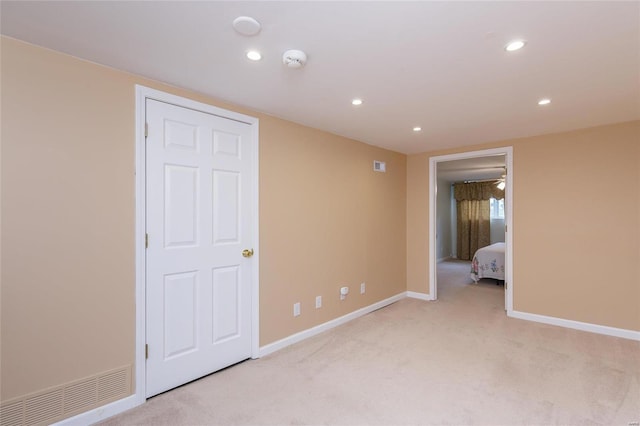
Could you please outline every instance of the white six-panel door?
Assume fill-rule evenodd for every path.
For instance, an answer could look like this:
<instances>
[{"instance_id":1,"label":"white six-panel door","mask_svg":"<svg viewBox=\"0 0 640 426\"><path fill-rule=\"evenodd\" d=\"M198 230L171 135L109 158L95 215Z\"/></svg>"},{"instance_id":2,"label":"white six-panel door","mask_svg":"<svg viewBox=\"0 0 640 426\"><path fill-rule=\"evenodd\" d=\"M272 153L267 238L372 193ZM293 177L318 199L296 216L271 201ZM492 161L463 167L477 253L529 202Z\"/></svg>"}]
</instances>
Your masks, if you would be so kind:
<instances>
[{"instance_id":1,"label":"white six-panel door","mask_svg":"<svg viewBox=\"0 0 640 426\"><path fill-rule=\"evenodd\" d=\"M248 124L154 100L146 99L146 119L148 130L146 145L146 221L148 240L146 255L146 337L148 348L146 371L146 397L152 396L251 357L251 257L243 257L243 250L252 248L251 222L252 200L251 128Z\"/></svg>"}]
</instances>

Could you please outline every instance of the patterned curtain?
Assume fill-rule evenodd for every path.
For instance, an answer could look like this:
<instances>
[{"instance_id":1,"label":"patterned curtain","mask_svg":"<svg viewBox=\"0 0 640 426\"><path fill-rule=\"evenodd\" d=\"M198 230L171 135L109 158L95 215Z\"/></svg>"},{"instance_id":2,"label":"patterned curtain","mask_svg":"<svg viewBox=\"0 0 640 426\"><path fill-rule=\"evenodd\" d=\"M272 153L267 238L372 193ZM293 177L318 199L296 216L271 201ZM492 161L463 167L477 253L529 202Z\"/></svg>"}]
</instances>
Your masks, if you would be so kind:
<instances>
[{"instance_id":1,"label":"patterned curtain","mask_svg":"<svg viewBox=\"0 0 640 426\"><path fill-rule=\"evenodd\" d=\"M458 183L454 184L454 194L457 204L457 254L459 259L466 260L470 260L478 249L486 246L490 244L490 198L500 199L504 198L504 190L497 189L496 182Z\"/></svg>"},{"instance_id":2,"label":"patterned curtain","mask_svg":"<svg viewBox=\"0 0 640 426\"><path fill-rule=\"evenodd\" d=\"M470 260L478 249L486 246L490 244L490 207L489 200L462 200L457 202L457 254L459 259L466 260Z\"/></svg>"},{"instance_id":3,"label":"patterned curtain","mask_svg":"<svg viewBox=\"0 0 640 426\"><path fill-rule=\"evenodd\" d=\"M466 200L489 200L490 198L499 199L504 199L504 190L500 190L497 186L498 180L494 181L463 183L454 183L454 196L457 201Z\"/></svg>"}]
</instances>

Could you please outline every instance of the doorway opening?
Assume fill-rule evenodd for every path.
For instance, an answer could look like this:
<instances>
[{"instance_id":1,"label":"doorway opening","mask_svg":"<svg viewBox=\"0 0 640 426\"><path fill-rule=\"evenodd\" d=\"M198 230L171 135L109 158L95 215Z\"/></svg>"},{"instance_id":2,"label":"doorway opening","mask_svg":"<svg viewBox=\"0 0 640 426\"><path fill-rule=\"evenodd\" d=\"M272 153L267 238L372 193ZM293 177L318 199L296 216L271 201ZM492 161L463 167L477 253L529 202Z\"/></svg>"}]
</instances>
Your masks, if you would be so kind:
<instances>
[{"instance_id":1,"label":"doorway opening","mask_svg":"<svg viewBox=\"0 0 640 426\"><path fill-rule=\"evenodd\" d=\"M504 308L508 313L512 311L512 298L513 292L512 267L513 251L512 200L513 164L511 147L500 148L431 157L430 162L429 211L429 291L431 300L438 300L438 264L446 259L457 259L459 246L456 236L457 232L456 202L453 196L452 184L459 182L485 182L489 185L497 185L496 180L504 180L504 200L493 199L494 218L493 235L487 235L487 240L495 243L498 248L503 240L504 260ZM468 273L462 273L470 278L466 281L471 282L471 262L467 261L442 262L440 265L445 274L454 272L461 276L461 268L468 269ZM464 247L464 257L471 259L478 247L473 246L469 254L470 247ZM447 279L451 277L442 275Z\"/></svg>"}]
</instances>

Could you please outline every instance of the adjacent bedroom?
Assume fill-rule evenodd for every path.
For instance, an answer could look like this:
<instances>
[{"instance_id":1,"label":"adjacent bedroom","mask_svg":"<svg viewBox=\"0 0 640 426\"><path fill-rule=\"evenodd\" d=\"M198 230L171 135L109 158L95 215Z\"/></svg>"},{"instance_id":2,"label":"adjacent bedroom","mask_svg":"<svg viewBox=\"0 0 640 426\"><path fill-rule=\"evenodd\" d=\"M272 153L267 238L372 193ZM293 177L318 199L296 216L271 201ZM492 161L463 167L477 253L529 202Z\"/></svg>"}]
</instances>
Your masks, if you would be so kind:
<instances>
[{"instance_id":1,"label":"adjacent bedroom","mask_svg":"<svg viewBox=\"0 0 640 426\"><path fill-rule=\"evenodd\" d=\"M436 277L438 300L443 303L459 306L462 315L484 317L491 314L504 315L505 305L505 191L506 163L504 155L498 155L441 162L437 163L436 231L437 273Z\"/></svg>"}]
</instances>

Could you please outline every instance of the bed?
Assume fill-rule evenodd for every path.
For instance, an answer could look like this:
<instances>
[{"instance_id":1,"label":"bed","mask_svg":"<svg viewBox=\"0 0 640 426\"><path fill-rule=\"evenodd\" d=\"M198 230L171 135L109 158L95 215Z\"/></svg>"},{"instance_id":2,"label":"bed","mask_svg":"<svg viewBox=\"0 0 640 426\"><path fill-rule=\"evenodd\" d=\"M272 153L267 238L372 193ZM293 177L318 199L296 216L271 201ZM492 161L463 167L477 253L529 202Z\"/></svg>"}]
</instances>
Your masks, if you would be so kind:
<instances>
[{"instance_id":1,"label":"bed","mask_svg":"<svg viewBox=\"0 0 640 426\"><path fill-rule=\"evenodd\" d=\"M505 279L505 242L499 242L479 249L475 252L471 265L471 277L476 284L481 278L489 278L504 281Z\"/></svg>"}]
</instances>

